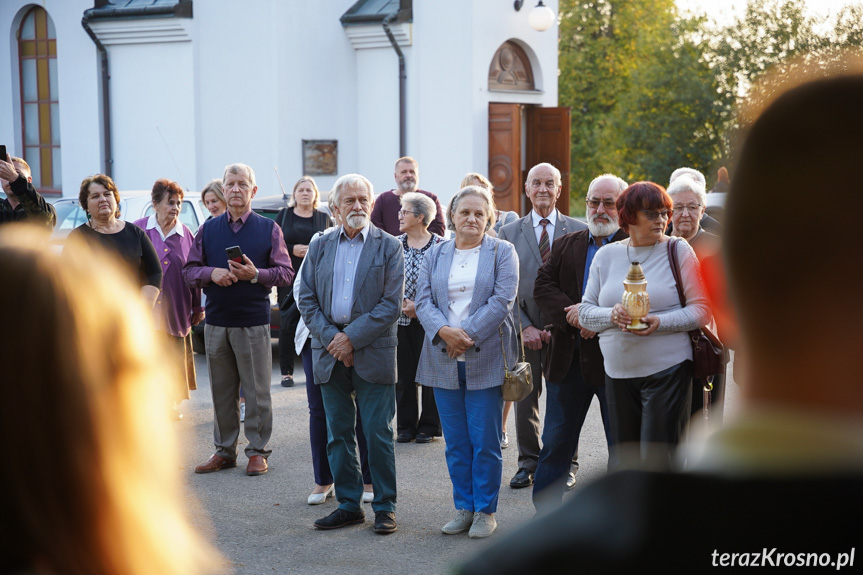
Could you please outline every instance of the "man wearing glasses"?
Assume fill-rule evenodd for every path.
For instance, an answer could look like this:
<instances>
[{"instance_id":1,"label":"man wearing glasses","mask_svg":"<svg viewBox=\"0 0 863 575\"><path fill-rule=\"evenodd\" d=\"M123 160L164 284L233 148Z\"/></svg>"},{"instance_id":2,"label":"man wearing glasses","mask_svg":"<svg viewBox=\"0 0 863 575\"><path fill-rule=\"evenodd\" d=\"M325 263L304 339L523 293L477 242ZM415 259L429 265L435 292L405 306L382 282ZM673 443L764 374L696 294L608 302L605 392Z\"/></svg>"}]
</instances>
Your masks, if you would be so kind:
<instances>
[{"instance_id":1,"label":"man wearing glasses","mask_svg":"<svg viewBox=\"0 0 863 575\"><path fill-rule=\"evenodd\" d=\"M590 183L586 197L588 229L564 235L556 241L548 261L538 270L533 295L540 312L551 322L551 341L544 369L548 391L542 449L540 453L535 479L533 498L537 510L549 509L561 504L564 488L564 478L577 451L580 432L594 395L598 398L609 451L611 440L606 399L604 390L605 374L597 334L579 326L578 309L587 282L589 269L594 256L603 245L626 238L627 234L619 228L616 200L628 184L613 174L602 174ZM574 475L571 471L565 485L574 485Z\"/></svg>"}]
</instances>

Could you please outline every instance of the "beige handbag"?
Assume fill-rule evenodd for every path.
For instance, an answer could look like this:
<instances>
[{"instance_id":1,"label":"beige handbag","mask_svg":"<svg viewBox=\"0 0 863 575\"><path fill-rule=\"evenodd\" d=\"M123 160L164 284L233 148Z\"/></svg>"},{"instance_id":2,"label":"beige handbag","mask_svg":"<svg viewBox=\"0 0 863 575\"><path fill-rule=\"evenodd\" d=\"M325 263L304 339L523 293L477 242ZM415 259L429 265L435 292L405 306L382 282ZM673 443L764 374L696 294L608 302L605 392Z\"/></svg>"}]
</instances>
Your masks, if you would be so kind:
<instances>
[{"instance_id":1,"label":"beige handbag","mask_svg":"<svg viewBox=\"0 0 863 575\"><path fill-rule=\"evenodd\" d=\"M505 401L520 401L529 395L533 389L531 364L524 361L525 355L524 351L523 336L519 336L521 347L521 361L515 364L511 371L508 366L503 338L502 328L498 327L501 338L501 343L504 361L504 381L502 387L502 396ZM515 310L519 317L519 334L521 334L522 326L520 315L520 307L517 297Z\"/></svg>"}]
</instances>

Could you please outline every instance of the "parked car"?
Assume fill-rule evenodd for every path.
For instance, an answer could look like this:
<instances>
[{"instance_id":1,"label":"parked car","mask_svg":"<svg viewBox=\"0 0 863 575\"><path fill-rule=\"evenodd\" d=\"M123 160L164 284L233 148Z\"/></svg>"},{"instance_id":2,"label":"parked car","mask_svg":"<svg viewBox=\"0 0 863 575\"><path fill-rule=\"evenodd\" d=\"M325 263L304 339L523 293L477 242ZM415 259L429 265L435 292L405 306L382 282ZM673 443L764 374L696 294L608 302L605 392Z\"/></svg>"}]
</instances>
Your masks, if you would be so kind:
<instances>
[{"instance_id":1,"label":"parked car","mask_svg":"<svg viewBox=\"0 0 863 575\"><path fill-rule=\"evenodd\" d=\"M86 214L76 198L64 197L53 201L57 216L57 222L52 237L52 242L56 244L62 244L70 232L87 221ZM133 222L141 218L151 216L154 212L150 191L121 191L119 207L122 219L129 222ZM195 234L205 219L199 204L195 197L191 196L184 198L179 220L184 224Z\"/></svg>"},{"instance_id":2,"label":"parked car","mask_svg":"<svg viewBox=\"0 0 863 575\"><path fill-rule=\"evenodd\" d=\"M287 206L287 202L281 194L276 195L258 196L252 199L251 204L253 210L257 213L270 219L274 220L281 209ZM321 191L320 196L319 205L317 209L331 215L327 202L328 195L328 191Z\"/></svg>"}]
</instances>

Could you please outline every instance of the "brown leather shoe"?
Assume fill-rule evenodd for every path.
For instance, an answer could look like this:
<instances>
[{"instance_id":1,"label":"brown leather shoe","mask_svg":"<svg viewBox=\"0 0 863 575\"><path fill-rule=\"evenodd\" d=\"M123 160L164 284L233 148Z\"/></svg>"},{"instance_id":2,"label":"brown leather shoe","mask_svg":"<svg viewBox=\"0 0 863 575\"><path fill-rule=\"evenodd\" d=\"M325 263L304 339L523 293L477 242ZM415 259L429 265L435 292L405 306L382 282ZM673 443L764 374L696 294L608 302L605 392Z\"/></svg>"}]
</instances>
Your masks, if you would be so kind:
<instances>
[{"instance_id":1,"label":"brown leather shoe","mask_svg":"<svg viewBox=\"0 0 863 575\"><path fill-rule=\"evenodd\" d=\"M200 474L216 472L225 469L237 467L236 459L228 459L215 454L213 454L206 462L196 467L194 472Z\"/></svg>"},{"instance_id":2,"label":"brown leather shoe","mask_svg":"<svg viewBox=\"0 0 863 575\"><path fill-rule=\"evenodd\" d=\"M258 476L267 473L268 469L268 465L266 459L259 455L254 455L249 458L249 462L245 473L250 476Z\"/></svg>"}]
</instances>

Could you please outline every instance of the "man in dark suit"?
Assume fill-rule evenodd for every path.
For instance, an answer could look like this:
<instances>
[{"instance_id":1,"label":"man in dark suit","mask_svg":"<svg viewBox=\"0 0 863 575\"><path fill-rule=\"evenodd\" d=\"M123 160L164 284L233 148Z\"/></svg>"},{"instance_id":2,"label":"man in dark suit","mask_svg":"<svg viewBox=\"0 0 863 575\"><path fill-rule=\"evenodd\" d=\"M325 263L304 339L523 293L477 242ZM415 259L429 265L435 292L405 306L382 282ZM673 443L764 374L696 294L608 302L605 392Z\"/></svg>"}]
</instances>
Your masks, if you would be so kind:
<instances>
[{"instance_id":1,"label":"man in dark suit","mask_svg":"<svg viewBox=\"0 0 863 575\"><path fill-rule=\"evenodd\" d=\"M627 185L620 177L605 173L590 182L586 198L588 229L568 234L556 240L549 260L538 269L533 295L540 312L551 322L551 340L544 369L548 392L544 428L533 493L534 503L538 510L551 508L561 503L565 478L571 462L577 455L580 432L594 395L598 397L609 450L610 440L608 413L604 390L605 376L597 334L581 327L578 322L578 308L587 282L590 265L596 252L605 244L626 238L627 234L619 228L616 200Z\"/></svg>"},{"instance_id":2,"label":"man in dark suit","mask_svg":"<svg viewBox=\"0 0 863 575\"><path fill-rule=\"evenodd\" d=\"M298 306L311 335L315 384L321 385L329 438L327 450L339 507L329 515L315 522L315 528L327 530L365 522L362 506L363 482L356 447L356 407L361 414L374 492L372 507L375 513L374 532L383 534L395 532L396 480L392 421L395 414L397 323L403 298L404 280L404 258L401 242L370 223L369 217L374 203L372 184L362 175L349 174L339 178L334 185L332 203L335 213L341 218L342 226L334 232L315 239L309 247L301 277Z\"/></svg>"},{"instance_id":3,"label":"man in dark suit","mask_svg":"<svg viewBox=\"0 0 863 575\"><path fill-rule=\"evenodd\" d=\"M519 452L518 469L510 484L511 488L523 488L532 485L540 452L539 429L539 397L541 393L542 369L551 335L544 327L549 323L534 301L533 288L539 266L550 257L552 247L556 239L568 233L586 229L585 224L558 211L555 206L562 189L560 170L547 163L540 163L529 170L525 186L525 191L533 207L528 215L501 228L498 237L513 244L519 257L519 286L518 291L523 339L526 359L531 365L534 385L532 393L515 405L517 439Z\"/></svg>"},{"instance_id":4,"label":"man in dark suit","mask_svg":"<svg viewBox=\"0 0 863 575\"><path fill-rule=\"evenodd\" d=\"M863 388L860 384L859 350L863 349L863 334L848 307L848 295L841 287L863 286L863 266L859 265L859 182L859 158L863 156L860 128L863 123L863 75L846 75L799 84L785 93L775 85L775 98L751 126L742 126L746 139L737 157L725 222L724 251L729 287L740 332L738 352L744 362L740 416L689 450L686 473L635 471L615 473L586 487L559 510L507 535L463 566L462 573L572 573L626 573L659 570L676 573L707 573L722 567L760 567L861 572L859 521L863 511ZM796 241L787 224L799 218L799 208L818 190L829 190L832 204L849 208L831 211L830 244ZM803 261L806 270L787 282L788 270L799 269ZM758 229L759 239L753 244L752 231ZM713 303L726 301L714 292ZM728 313L720 304L714 314Z\"/></svg>"}]
</instances>

